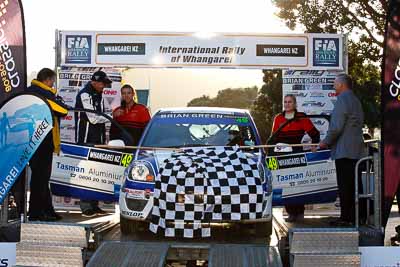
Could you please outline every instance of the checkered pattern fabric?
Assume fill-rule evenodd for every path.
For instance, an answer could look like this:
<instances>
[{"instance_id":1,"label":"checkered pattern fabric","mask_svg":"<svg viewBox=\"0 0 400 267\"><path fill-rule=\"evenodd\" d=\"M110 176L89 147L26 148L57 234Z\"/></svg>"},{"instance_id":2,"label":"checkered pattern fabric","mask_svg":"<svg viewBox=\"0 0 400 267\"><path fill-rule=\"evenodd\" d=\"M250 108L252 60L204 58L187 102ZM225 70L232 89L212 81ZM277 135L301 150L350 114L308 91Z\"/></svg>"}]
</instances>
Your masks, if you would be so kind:
<instances>
[{"instance_id":1,"label":"checkered pattern fabric","mask_svg":"<svg viewBox=\"0 0 400 267\"><path fill-rule=\"evenodd\" d=\"M226 148L217 147L211 148L186 149L182 152L172 154L171 158L166 159L160 169L159 174L156 178L153 199L153 206L150 230L155 233L160 233L172 237L209 237L211 233L208 223L212 221L230 221L261 218L263 209L263 198L264 194L257 164L252 160L246 157L244 153L237 148Z\"/></svg>"}]
</instances>

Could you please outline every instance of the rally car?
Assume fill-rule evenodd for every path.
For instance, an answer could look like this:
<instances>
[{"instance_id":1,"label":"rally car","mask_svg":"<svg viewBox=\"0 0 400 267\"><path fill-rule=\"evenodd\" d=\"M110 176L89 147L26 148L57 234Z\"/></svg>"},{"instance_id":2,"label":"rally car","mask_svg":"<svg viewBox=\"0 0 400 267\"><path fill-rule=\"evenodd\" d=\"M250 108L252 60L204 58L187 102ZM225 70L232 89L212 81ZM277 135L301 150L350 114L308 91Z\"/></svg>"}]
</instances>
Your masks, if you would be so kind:
<instances>
[{"instance_id":1,"label":"rally car","mask_svg":"<svg viewBox=\"0 0 400 267\"><path fill-rule=\"evenodd\" d=\"M174 153L174 149L191 149L207 148L216 149L225 147L248 146L247 148L240 149L246 157L257 164L259 174L260 184L262 191L262 209L259 217L251 220L230 221L243 223L248 222L254 223L256 230L268 235L272 232L272 180L271 173L265 166L265 154L263 149L250 147L256 145L260 145L260 139L254 123L248 111L236 109L218 108L183 108L179 109L161 109L153 117L146 129L139 144L141 148L136 151L134 158L125 172L119 196L121 232L126 233L136 232L142 222L151 220L154 200L153 200L156 184L156 180L161 168L166 168L165 160L170 159ZM208 196L196 196L202 200ZM225 195L222 199L226 198L231 196ZM215 222L224 222L224 220L219 220ZM188 196L183 195L183 200ZM181 201L177 198L177 202Z\"/></svg>"}]
</instances>

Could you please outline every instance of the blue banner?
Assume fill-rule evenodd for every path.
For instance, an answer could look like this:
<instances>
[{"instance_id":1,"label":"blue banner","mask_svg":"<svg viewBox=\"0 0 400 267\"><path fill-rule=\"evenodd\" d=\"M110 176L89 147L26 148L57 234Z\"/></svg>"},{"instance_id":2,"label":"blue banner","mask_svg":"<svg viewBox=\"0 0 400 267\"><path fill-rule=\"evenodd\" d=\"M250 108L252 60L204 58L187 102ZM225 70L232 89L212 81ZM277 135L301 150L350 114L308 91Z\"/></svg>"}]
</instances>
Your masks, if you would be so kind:
<instances>
[{"instance_id":1,"label":"blue banner","mask_svg":"<svg viewBox=\"0 0 400 267\"><path fill-rule=\"evenodd\" d=\"M0 109L0 154L1 158L0 163L0 204L1 204L14 183L43 140L53 127L52 112L46 101L36 95L28 94L21 94L9 99Z\"/></svg>"}]
</instances>

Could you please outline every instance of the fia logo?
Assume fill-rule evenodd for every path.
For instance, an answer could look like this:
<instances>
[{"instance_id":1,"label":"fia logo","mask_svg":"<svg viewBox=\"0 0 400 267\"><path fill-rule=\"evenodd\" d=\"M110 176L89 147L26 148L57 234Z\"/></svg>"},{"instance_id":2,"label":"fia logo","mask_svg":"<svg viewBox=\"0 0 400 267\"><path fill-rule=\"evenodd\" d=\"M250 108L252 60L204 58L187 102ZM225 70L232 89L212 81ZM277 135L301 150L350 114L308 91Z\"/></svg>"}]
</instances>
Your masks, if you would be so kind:
<instances>
[{"instance_id":1,"label":"fia logo","mask_svg":"<svg viewBox=\"0 0 400 267\"><path fill-rule=\"evenodd\" d=\"M71 63L86 64L90 64L91 62L91 52L92 36L88 35L67 35L66 37L66 41L65 45L66 49L65 58L65 62L71 64Z\"/></svg>"},{"instance_id":2,"label":"fia logo","mask_svg":"<svg viewBox=\"0 0 400 267\"><path fill-rule=\"evenodd\" d=\"M87 37L77 36L75 37L67 37L67 48L71 49L73 48L77 49L81 49L85 48L88 49L89 47L89 42Z\"/></svg>"},{"instance_id":3,"label":"fia logo","mask_svg":"<svg viewBox=\"0 0 400 267\"><path fill-rule=\"evenodd\" d=\"M319 50L326 51L336 51L337 49L336 45L334 41L334 40L325 39L325 40L318 39L316 40L315 41L315 45L314 49L317 51L321 51Z\"/></svg>"},{"instance_id":4,"label":"fia logo","mask_svg":"<svg viewBox=\"0 0 400 267\"><path fill-rule=\"evenodd\" d=\"M314 38L313 41L313 66L321 66L338 67L339 65L339 51L340 53L339 44L339 38Z\"/></svg>"}]
</instances>

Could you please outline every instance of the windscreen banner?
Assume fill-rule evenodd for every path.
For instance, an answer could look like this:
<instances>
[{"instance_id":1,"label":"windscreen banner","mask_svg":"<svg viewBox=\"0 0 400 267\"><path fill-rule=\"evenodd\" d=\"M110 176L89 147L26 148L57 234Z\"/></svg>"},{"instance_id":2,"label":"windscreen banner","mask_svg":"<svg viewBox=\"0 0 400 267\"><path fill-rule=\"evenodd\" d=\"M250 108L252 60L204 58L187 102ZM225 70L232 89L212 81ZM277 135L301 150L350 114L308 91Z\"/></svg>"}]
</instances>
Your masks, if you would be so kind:
<instances>
[{"instance_id":1,"label":"windscreen banner","mask_svg":"<svg viewBox=\"0 0 400 267\"><path fill-rule=\"evenodd\" d=\"M0 60L0 104L16 93L24 91L26 84L26 58L25 35L23 10L21 1L15 0L0 0L0 49L1 53Z\"/></svg>"},{"instance_id":2,"label":"windscreen banner","mask_svg":"<svg viewBox=\"0 0 400 267\"><path fill-rule=\"evenodd\" d=\"M399 63L400 55L400 0L391 0L389 6L386 28L384 52L384 58L382 75L383 79L382 86L381 102L383 114L383 129L382 133L383 147L383 168L384 188L383 193L384 197L383 202L383 225L386 225L390 212L394 197L400 185L400 173L398 167L400 164L400 140L399 136L400 128L400 67Z\"/></svg>"},{"instance_id":3,"label":"windscreen banner","mask_svg":"<svg viewBox=\"0 0 400 267\"><path fill-rule=\"evenodd\" d=\"M0 109L0 154L2 159L0 163L0 204L2 203L8 192L23 170L43 140L53 127L52 113L46 101L36 95L26 94L21 94L7 100Z\"/></svg>"},{"instance_id":4,"label":"windscreen banner","mask_svg":"<svg viewBox=\"0 0 400 267\"><path fill-rule=\"evenodd\" d=\"M188 68L192 67L199 68L239 68L272 69L279 68L335 70L343 70L344 60L344 35L338 34L281 34L277 35L267 34L199 33L159 32L116 32L60 31L58 46L62 49L58 61L62 66L131 67L149 67L153 68L176 67Z\"/></svg>"}]
</instances>

